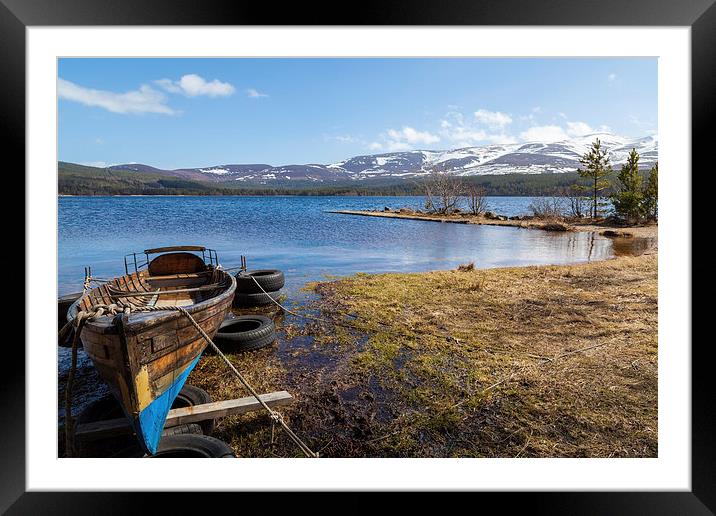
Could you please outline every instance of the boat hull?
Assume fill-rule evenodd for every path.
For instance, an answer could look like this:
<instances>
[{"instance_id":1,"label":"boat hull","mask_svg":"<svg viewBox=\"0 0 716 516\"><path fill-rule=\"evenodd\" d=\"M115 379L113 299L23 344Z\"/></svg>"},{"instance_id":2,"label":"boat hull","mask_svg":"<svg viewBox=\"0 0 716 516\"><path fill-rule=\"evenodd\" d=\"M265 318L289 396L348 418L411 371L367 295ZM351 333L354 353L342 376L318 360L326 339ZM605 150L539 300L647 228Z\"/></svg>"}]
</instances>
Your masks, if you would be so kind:
<instances>
[{"instance_id":1,"label":"boat hull","mask_svg":"<svg viewBox=\"0 0 716 516\"><path fill-rule=\"evenodd\" d=\"M146 450L150 453L154 454L158 446L164 426L167 415L175 399L183 387L189 374L197 363L200 357L200 354L186 367L179 374L173 383L147 406L139 412L139 416L133 422L133 426L138 437L144 444Z\"/></svg>"},{"instance_id":2,"label":"boat hull","mask_svg":"<svg viewBox=\"0 0 716 516\"><path fill-rule=\"evenodd\" d=\"M154 455L159 443L167 413L207 345L206 341L186 315L174 310L139 311L99 317L86 323L81 334L82 346L122 407L145 451ZM180 303L209 337L213 338L231 306L235 289L235 278L222 271L212 271L212 284L220 284L215 294L197 303ZM67 317L74 316L80 308L86 310L94 304L105 302L109 291L93 292L99 289L93 289L71 307ZM145 278L132 278L135 274L113 280L120 285L146 284ZM185 285L175 284L173 288L181 289Z\"/></svg>"}]
</instances>

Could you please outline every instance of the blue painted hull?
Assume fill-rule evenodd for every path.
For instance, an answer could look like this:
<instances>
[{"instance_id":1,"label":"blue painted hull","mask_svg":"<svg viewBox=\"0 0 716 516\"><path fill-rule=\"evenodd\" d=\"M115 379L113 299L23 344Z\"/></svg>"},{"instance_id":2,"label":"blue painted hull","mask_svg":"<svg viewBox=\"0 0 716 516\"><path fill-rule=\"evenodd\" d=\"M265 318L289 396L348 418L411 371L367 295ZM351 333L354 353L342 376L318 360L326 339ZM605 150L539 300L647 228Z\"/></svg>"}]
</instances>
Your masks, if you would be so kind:
<instances>
[{"instance_id":1,"label":"blue painted hull","mask_svg":"<svg viewBox=\"0 0 716 516\"><path fill-rule=\"evenodd\" d=\"M195 366L201 356L201 352L177 377L170 387L166 390L139 413L139 417L132 422L140 443L148 454L155 454L160 441L167 415L174 401L184 385L188 376Z\"/></svg>"}]
</instances>

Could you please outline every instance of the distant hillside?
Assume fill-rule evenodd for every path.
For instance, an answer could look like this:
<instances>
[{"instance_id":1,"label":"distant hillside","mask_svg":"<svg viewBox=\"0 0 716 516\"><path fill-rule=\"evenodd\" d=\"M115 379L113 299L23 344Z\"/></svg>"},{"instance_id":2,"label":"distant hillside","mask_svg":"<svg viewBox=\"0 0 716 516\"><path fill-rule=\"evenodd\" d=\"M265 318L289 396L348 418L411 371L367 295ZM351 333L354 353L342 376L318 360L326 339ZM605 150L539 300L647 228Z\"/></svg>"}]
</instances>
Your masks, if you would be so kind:
<instances>
[{"instance_id":1,"label":"distant hillside","mask_svg":"<svg viewBox=\"0 0 716 516\"><path fill-rule=\"evenodd\" d=\"M351 181L334 182L329 184L318 184L312 181L276 181L269 185L233 183L212 183L179 178L154 169L150 171L140 170L133 171L98 168L63 162L58 162L58 192L62 195L423 195L422 179L400 180L389 177L370 178L359 182ZM552 195L561 188L579 182L578 174L572 172L560 174L509 174L473 176L463 178L467 183L485 186L488 195L504 195L527 196Z\"/></svg>"},{"instance_id":2,"label":"distant hillside","mask_svg":"<svg viewBox=\"0 0 716 516\"><path fill-rule=\"evenodd\" d=\"M228 164L170 170L162 170L143 164L113 165L110 170L167 175L187 180L212 183L225 187L262 185L282 187L306 184L318 185L371 182L376 179L391 180L396 183L407 180L419 179L435 169L463 177L525 174L561 174L575 172L580 165L579 160L589 149L593 141L598 137L609 154L612 164L616 167L625 162L629 151L634 147L640 155L642 167L648 168L658 160L658 139L654 136L627 138L607 133L595 133L552 143L531 142L523 143L497 144L440 151L430 150L418 150L358 156L337 163L327 164L296 164L276 166L265 164Z\"/></svg>"},{"instance_id":3,"label":"distant hillside","mask_svg":"<svg viewBox=\"0 0 716 516\"><path fill-rule=\"evenodd\" d=\"M118 194L139 195L149 195L154 194L167 195L203 193L211 188L200 182L188 181L160 171L141 173L119 170L104 169L63 162L58 162L58 193L66 195L114 195Z\"/></svg>"}]
</instances>

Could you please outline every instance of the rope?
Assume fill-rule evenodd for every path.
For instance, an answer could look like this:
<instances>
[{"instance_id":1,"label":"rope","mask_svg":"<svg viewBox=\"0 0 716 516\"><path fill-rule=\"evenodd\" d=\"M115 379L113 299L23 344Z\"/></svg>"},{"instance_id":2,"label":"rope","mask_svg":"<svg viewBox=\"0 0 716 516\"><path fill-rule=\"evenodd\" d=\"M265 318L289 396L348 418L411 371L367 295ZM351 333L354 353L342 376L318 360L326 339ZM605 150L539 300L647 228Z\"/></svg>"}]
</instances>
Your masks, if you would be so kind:
<instances>
[{"instance_id":1,"label":"rope","mask_svg":"<svg viewBox=\"0 0 716 516\"><path fill-rule=\"evenodd\" d=\"M289 427L280 413L274 410L264 402L256 391L212 340L184 307L178 306L173 306L159 307L149 306L136 309L139 311L158 311L169 310L176 311L188 318L190 322L212 348L222 359L239 379L244 386L259 403L269 414L272 421L281 425L284 430L287 434L299 447L307 457L318 458L318 454L312 451Z\"/></svg>"},{"instance_id":2,"label":"rope","mask_svg":"<svg viewBox=\"0 0 716 516\"><path fill-rule=\"evenodd\" d=\"M77 366L77 352L80 339L80 335L85 324L90 319L104 315L105 311L111 314L116 314L119 305L95 305L89 310L83 311L79 311L73 320L65 324L58 334L59 339L64 340L72 326L76 326L72 343L71 365L65 389L65 435L66 453L68 457L74 456L74 419L72 415L72 393L75 373Z\"/></svg>"},{"instance_id":3,"label":"rope","mask_svg":"<svg viewBox=\"0 0 716 516\"><path fill-rule=\"evenodd\" d=\"M152 306L136 307L132 308L118 304L98 304L85 311L80 311L72 321L67 323L60 331L60 337L67 332L66 328L72 324L76 325L72 348L72 362L65 390L65 433L67 453L68 457L73 456L73 448L74 422L72 416L72 390L77 362L77 349L83 327L88 320L107 314L114 315L122 311L128 315L132 310L141 312L158 311L176 311L185 316L211 347L222 359L239 379L244 386L268 413L273 423L279 423L289 437L301 450L307 457L318 458L318 453L313 452L288 425L281 414L267 405L257 392L217 346L185 308L180 306L166 306L160 307Z\"/></svg>"}]
</instances>

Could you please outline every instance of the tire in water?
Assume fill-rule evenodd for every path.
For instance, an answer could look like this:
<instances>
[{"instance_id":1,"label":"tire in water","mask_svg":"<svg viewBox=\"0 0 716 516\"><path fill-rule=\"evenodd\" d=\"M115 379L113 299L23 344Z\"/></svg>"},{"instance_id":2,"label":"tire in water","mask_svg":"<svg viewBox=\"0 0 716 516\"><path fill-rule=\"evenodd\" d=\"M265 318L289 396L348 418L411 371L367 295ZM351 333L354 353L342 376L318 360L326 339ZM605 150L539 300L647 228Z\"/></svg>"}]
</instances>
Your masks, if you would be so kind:
<instances>
[{"instance_id":1,"label":"tire in water","mask_svg":"<svg viewBox=\"0 0 716 516\"><path fill-rule=\"evenodd\" d=\"M253 293L274 292L280 290L285 284L285 277L282 271L275 269L264 269L260 270L255 270L241 271L235 275L237 284L236 293L252 294ZM258 282L261 288L256 284Z\"/></svg>"}]
</instances>

